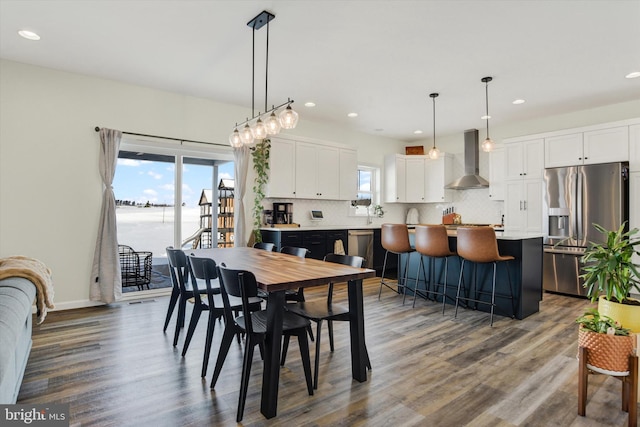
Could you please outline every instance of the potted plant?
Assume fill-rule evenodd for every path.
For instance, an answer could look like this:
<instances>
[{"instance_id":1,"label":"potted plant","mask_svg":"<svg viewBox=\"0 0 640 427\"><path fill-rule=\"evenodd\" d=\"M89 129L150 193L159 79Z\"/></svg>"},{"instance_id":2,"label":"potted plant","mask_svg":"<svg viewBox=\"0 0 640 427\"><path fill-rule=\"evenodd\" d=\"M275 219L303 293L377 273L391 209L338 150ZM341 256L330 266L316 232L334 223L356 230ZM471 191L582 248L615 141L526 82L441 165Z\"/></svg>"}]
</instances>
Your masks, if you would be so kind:
<instances>
[{"instance_id":1,"label":"potted plant","mask_svg":"<svg viewBox=\"0 0 640 427\"><path fill-rule=\"evenodd\" d=\"M628 372L628 356L634 352L635 344L635 338L628 328L623 327L610 317L600 314L598 310L592 308L587 311L575 321L580 325L579 332L578 345L588 349L586 362L589 368L598 368L602 370L620 374Z\"/></svg>"},{"instance_id":2,"label":"potted plant","mask_svg":"<svg viewBox=\"0 0 640 427\"><path fill-rule=\"evenodd\" d=\"M592 301L598 300L598 310L600 314L614 319L620 324L634 332L640 332L640 301L630 297L630 292L634 290L640 292L640 265L633 263L633 254L640 254L637 249L640 240L633 236L640 231L636 228L625 233L626 222L616 230L607 230L597 224L593 224L596 229L606 235L605 244L591 243L580 261L585 265L584 269L585 273L580 276L584 279L584 287L588 289L587 293Z\"/></svg>"}]
</instances>

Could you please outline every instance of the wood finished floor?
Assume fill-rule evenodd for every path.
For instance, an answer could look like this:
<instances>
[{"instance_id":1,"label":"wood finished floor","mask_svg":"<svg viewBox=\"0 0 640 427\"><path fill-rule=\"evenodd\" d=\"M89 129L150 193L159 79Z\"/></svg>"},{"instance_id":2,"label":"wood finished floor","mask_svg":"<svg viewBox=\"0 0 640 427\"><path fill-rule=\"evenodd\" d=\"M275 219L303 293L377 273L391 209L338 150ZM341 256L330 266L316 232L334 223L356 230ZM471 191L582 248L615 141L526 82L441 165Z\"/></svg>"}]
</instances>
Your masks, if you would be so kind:
<instances>
[{"instance_id":1,"label":"wood finished floor","mask_svg":"<svg viewBox=\"0 0 640 427\"><path fill-rule=\"evenodd\" d=\"M410 302L402 306L402 297L385 288L379 302L377 280L365 280L366 339L373 368L366 383L357 383L351 379L347 323L335 324L336 351L330 354L326 326L323 330L319 387L314 396L307 396L297 344L292 340L286 366L281 369L278 416L268 421L259 413L260 387L262 370L257 351L254 361L243 424L274 426L491 426L627 426L627 414L620 410L620 382L608 376L590 376L586 418L577 415L577 327L572 321L585 310L588 301L545 293L540 312L522 321L498 317L491 329L487 313L461 310L455 320L451 305L442 316L441 305L420 299L412 309ZM217 326L207 380L200 379L206 320L203 314L186 357L180 355L185 332L181 333L178 348L172 347L173 320L166 335L161 332L169 298L50 313L43 325L34 327L32 350L17 403L70 403L71 426L184 426L235 425L242 347L234 342L215 391L210 391L209 383L223 327ZM322 287L304 292L308 299L321 296ZM336 301L346 297L346 287L337 288ZM311 358L316 343L311 343Z\"/></svg>"}]
</instances>

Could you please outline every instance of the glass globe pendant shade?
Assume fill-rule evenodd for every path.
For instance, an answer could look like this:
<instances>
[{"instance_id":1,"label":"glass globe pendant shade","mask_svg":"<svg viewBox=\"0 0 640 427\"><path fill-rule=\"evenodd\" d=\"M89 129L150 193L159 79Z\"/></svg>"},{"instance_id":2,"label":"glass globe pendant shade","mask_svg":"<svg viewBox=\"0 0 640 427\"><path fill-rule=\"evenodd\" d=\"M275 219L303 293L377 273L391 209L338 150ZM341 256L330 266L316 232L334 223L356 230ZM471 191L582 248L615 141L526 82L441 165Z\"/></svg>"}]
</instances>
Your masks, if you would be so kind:
<instances>
[{"instance_id":1,"label":"glass globe pendant shade","mask_svg":"<svg viewBox=\"0 0 640 427\"><path fill-rule=\"evenodd\" d=\"M487 136L487 138L483 141L482 146L482 150L485 152L490 152L494 150L495 144L493 140Z\"/></svg>"},{"instance_id":2,"label":"glass globe pendant shade","mask_svg":"<svg viewBox=\"0 0 640 427\"><path fill-rule=\"evenodd\" d=\"M235 148L241 146L242 144L242 140L240 136L240 134L237 128L232 132L232 133L229 138L230 145Z\"/></svg>"},{"instance_id":3,"label":"glass globe pendant shade","mask_svg":"<svg viewBox=\"0 0 640 427\"><path fill-rule=\"evenodd\" d=\"M251 129L249 125L247 123L240 134L241 139L244 144L247 145L251 144L254 140L254 137Z\"/></svg>"},{"instance_id":4,"label":"glass globe pendant shade","mask_svg":"<svg viewBox=\"0 0 640 427\"><path fill-rule=\"evenodd\" d=\"M267 129L265 125L259 117L255 124L252 128L253 135L256 140L261 140L267 137Z\"/></svg>"},{"instance_id":5,"label":"glass globe pendant shade","mask_svg":"<svg viewBox=\"0 0 640 427\"><path fill-rule=\"evenodd\" d=\"M434 147L430 149L428 153L429 158L433 160L434 160L438 159L440 155L440 151L437 147L433 146Z\"/></svg>"},{"instance_id":6,"label":"glass globe pendant shade","mask_svg":"<svg viewBox=\"0 0 640 427\"><path fill-rule=\"evenodd\" d=\"M277 135L280 131L281 126L277 116L276 116L275 112L272 112L270 116L265 120L265 125L267 130L267 134L270 135Z\"/></svg>"},{"instance_id":7,"label":"glass globe pendant shade","mask_svg":"<svg viewBox=\"0 0 640 427\"><path fill-rule=\"evenodd\" d=\"M281 126L284 129L292 129L296 127L298 120L298 113L292 109L289 104L286 109L281 112L279 117Z\"/></svg>"}]
</instances>

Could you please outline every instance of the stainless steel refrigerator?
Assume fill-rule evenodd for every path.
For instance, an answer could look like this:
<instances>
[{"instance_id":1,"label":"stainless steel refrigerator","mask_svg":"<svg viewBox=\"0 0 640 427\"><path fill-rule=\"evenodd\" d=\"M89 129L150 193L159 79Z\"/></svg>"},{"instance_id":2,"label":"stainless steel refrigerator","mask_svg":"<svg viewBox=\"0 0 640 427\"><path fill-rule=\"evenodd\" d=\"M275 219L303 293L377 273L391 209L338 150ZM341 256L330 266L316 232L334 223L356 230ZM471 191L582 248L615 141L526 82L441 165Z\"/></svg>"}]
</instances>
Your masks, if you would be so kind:
<instances>
[{"instance_id":1,"label":"stainless steel refrigerator","mask_svg":"<svg viewBox=\"0 0 640 427\"><path fill-rule=\"evenodd\" d=\"M590 242L606 243L603 235L592 224L598 224L607 229L616 229L628 219L628 196L629 192L628 179L628 163L609 163L603 164L567 167L546 169L544 175L543 223L544 231L543 286L545 290L574 295L586 296L586 290L579 276L584 273L580 259Z\"/></svg>"}]
</instances>

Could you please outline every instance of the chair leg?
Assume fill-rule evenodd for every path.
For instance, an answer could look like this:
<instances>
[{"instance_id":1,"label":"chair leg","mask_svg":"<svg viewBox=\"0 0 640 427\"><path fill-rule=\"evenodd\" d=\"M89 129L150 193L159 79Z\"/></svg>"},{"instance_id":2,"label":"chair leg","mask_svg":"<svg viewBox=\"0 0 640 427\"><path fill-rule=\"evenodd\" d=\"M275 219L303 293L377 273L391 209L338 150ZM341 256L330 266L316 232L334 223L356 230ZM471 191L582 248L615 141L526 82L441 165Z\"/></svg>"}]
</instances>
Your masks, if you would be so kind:
<instances>
[{"instance_id":1,"label":"chair leg","mask_svg":"<svg viewBox=\"0 0 640 427\"><path fill-rule=\"evenodd\" d=\"M247 336L247 343L245 349L243 361L243 367L241 377L241 383L238 403L237 420L238 424L242 420L248 387L248 384L250 375L255 343L253 341L251 336Z\"/></svg>"},{"instance_id":2,"label":"chair leg","mask_svg":"<svg viewBox=\"0 0 640 427\"><path fill-rule=\"evenodd\" d=\"M333 352L334 350L334 343L333 326L333 322L332 320L328 320L327 322L329 335L330 345L330 351Z\"/></svg>"},{"instance_id":3,"label":"chair leg","mask_svg":"<svg viewBox=\"0 0 640 427\"><path fill-rule=\"evenodd\" d=\"M290 340L290 335L285 335L283 339L283 345L281 353L282 353L281 358L281 363L280 361L281 366L285 366L286 357Z\"/></svg>"},{"instance_id":4,"label":"chair leg","mask_svg":"<svg viewBox=\"0 0 640 427\"><path fill-rule=\"evenodd\" d=\"M183 348L182 355L184 357L187 351L191 340L200 317L202 309L196 305L194 305L188 329Z\"/></svg>"},{"instance_id":5,"label":"chair leg","mask_svg":"<svg viewBox=\"0 0 640 427\"><path fill-rule=\"evenodd\" d=\"M628 399L628 413L629 421L628 423L629 427L637 427L638 421L637 404L638 394L639 375L638 371L639 367L638 362L639 359L637 355L629 355L629 373L628 384L629 388Z\"/></svg>"},{"instance_id":6,"label":"chair leg","mask_svg":"<svg viewBox=\"0 0 640 427\"><path fill-rule=\"evenodd\" d=\"M213 335L214 334L216 317L217 317L212 309L209 313L206 338L205 349L204 353L202 369L201 373L201 377L206 377L206 373L208 365L212 343Z\"/></svg>"},{"instance_id":7,"label":"chair leg","mask_svg":"<svg viewBox=\"0 0 640 427\"><path fill-rule=\"evenodd\" d=\"M173 347L177 346L178 338L180 329L184 327L184 320L186 309L186 302L184 298L180 295L178 302L178 314L174 336Z\"/></svg>"},{"instance_id":8,"label":"chair leg","mask_svg":"<svg viewBox=\"0 0 640 427\"><path fill-rule=\"evenodd\" d=\"M454 318L457 318L457 314L458 310L459 300L461 285L463 281L463 273L465 261L466 260L462 259L459 278L457 290L456 295L456 300Z\"/></svg>"},{"instance_id":9,"label":"chair leg","mask_svg":"<svg viewBox=\"0 0 640 427\"><path fill-rule=\"evenodd\" d=\"M173 289L171 294L167 313L163 329L163 332L166 332L170 319L175 308L175 306L178 300L179 294L179 290L177 293L175 289Z\"/></svg>"},{"instance_id":10,"label":"chair leg","mask_svg":"<svg viewBox=\"0 0 640 427\"><path fill-rule=\"evenodd\" d=\"M322 319L317 320L316 346L315 353L314 372L313 385L313 389L318 389L318 379L319 365L320 353L321 333ZM302 352L302 346L301 349Z\"/></svg>"},{"instance_id":11,"label":"chair leg","mask_svg":"<svg viewBox=\"0 0 640 427\"><path fill-rule=\"evenodd\" d=\"M309 336L309 338L312 342L314 341L314 337L312 327L309 325L307 328L307 332Z\"/></svg>"},{"instance_id":12,"label":"chair leg","mask_svg":"<svg viewBox=\"0 0 640 427\"><path fill-rule=\"evenodd\" d=\"M497 264L494 260L493 265L493 273L492 290L491 297L490 322L490 326L493 326L493 318L495 306L495 294L496 282Z\"/></svg>"},{"instance_id":13,"label":"chair leg","mask_svg":"<svg viewBox=\"0 0 640 427\"><path fill-rule=\"evenodd\" d=\"M578 383L578 415L585 416L586 412L586 403L588 387L588 370L586 366L587 349L584 347L579 347L579 369L578 376L579 374Z\"/></svg>"},{"instance_id":14,"label":"chair leg","mask_svg":"<svg viewBox=\"0 0 640 427\"><path fill-rule=\"evenodd\" d=\"M409 278L408 271L409 273L409 268L410 254L412 253L407 253L406 256L405 267L405 271L403 277L403 284L401 285L398 282L398 287L399 289L402 285L403 295L403 299L402 303L404 306L406 295L406 291L408 287L408 282ZM401 254L398 254L399 259L400 258ZM417 287L417 280L415 286ZM414 288L414 292L415 294L415 290Z\"/></svg>"},{"instance_id":15,"label":"chair leg","mask_svg":"<svg viewBox=\"0 0 640 427\"><path fill-rule=\"evenodd\" d=\"M446 303L447 283L448 265L448 261L449 257L445 257L445 266L443 287L442 296L443 301L442 302L442 313L444 316Z\"/></svg>"},{"instance_id":16,"label":"chair leg","mask_svg":"<svg viewBox=\"0 0 640 427\"><path fill-rule=\"evenodd\" d=\"M380 299L382 287L383 285L387 286L386 285L384 282L384 278L386 267L387 260L388 254L390 252L386 251L384 260L383 267L380 284L379 291L378 299Z\"/></svg>"},{"instance_id":17,"label":"chair leg","mask_svg":"<svg viewBox=\"0 0 640 427\"><path fill-rule=\"evenodd\" d=\"M311 368L310 361L308 339L307 340L306 330L302 333L298 333L297 337L304 371L308 392L311 397L314 393L313 391L314 387L312 383ZM316 342L319 342L319 333Z\"/></svg>"},{"instance_id":18,"label":"chair leg","mask_svg":"<svg viewBox=\"0 0 640 427\"><path fill-rule=\"evenodd\" d=\"M235 327L228 325L226 325L224 332L215 366L211 384L209 388L214 389L218 378L231 345L236 334Z\"/></svg>"},{"instance_id":19,"label":"chair leg","mask_svg":"<svg viewBox=\"0 0 640 427\"><path fill-rule=\"evenodd\" d=\"M413 303L412 307L415 308L415 304L417 293L417 288L419 280L420 275L420 271L422 271L425 278L425 296L427 292L427 282L426 273L424 267L424 261L423 263L424 256L420 254L420 259L418 267L418 270L416 278L416 289L414 289L414 294Z\"/></svg>"}]
</instances>

